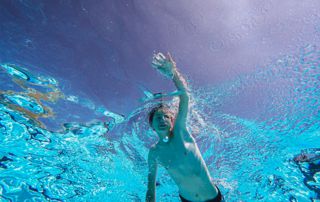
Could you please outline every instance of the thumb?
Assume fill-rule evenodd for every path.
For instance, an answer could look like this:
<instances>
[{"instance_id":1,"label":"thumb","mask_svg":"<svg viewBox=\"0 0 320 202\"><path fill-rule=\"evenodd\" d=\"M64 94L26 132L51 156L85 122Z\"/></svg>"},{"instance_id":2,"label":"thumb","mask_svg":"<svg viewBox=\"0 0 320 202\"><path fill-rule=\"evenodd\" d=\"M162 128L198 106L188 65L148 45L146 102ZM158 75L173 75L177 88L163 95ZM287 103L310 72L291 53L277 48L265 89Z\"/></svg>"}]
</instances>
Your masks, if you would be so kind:
<instances>
[{"instance_id":1,"label":"thumb","mask_svg":"<svg viewBox=\"0 0 320 202\"><path fill-rule=\"evenodd\" d=\"M174 61L169 51L168 53L167 51L167 55L169 59L173 64L174 62Z\"/></svg>"}]
</instances>

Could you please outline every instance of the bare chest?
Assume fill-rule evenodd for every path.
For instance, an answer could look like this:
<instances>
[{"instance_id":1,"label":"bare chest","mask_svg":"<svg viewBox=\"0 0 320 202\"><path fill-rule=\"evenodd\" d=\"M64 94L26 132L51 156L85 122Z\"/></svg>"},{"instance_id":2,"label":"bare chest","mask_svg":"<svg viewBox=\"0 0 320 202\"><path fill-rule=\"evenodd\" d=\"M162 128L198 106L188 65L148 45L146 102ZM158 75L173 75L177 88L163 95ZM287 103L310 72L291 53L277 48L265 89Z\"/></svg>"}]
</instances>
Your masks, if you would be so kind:
<instances>
[{"instance_id":1,"label":"bare chest","mask_svg":"<svg viewBox=\"0 0 320 202\"><path fill-rule=\"evenodd\" d=\"M165 146L160 148L158 152L158 162L169 171L185 170L186 171L190 165L191 164L199 159L197 149L195 145L191 143L186 143L183 145L171 145Z\"/></svg>"}]
</instances>

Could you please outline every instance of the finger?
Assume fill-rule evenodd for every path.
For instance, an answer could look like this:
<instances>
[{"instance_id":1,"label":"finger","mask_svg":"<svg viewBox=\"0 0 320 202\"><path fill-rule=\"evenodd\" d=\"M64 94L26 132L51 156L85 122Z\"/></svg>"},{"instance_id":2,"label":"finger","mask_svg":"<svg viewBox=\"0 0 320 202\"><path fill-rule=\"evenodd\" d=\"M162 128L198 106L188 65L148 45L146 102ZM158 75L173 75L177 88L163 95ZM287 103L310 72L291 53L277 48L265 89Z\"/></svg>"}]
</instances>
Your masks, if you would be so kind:
<instances>
[{"instance_id":1,"label":"finger","mask_svg":"<svg viewBox=\"0 0 320 202\"><path fill-rule=\"evenodd\" d=\"M163 68L162 65L158 65L153 63L152 64L151 63L152 67L159 70Z\"/></svg>"},{"instance_id":2,"label":"finger","mask_svg":"<svg viewBox=\"0 0 320 202\"><path fill-rule=\"evenodd\" d=\"M158 54L164 61L166 59L165 55L161 53L158 53Z\"/></svg>"},{"instance_id":3,"label":"finger","mask_svg":"<svg viewBox=\"0 0 320 202\"><path fill-rule=\"evenodd\" d=\"M158 55L154 54L152 59L153 61L157 60L157 56Z\"/></svg>"},{"instance_id":4,"label":"finger","mask_svg":"<svg viewBox=\"0 0 320 202\"><path fill-rule=\"evenodd\" d=\"M163 62L164 60L159 53L158 55L154 58L160 62Z\"/></svg>"},{"instance_id":5,"label":"finger","mask_svg":"<svg viewBox=\"0 0 320 202\"><path fill-rule=\"evenodd\" d=\"M158 53L153 55L154 58L157 58L166 59L165 55L160 52Z\"/></svg>"},{"instance_id":6,"label":"finger","mask_svg":"<svg viewBox=\"0 0 320 202\"><path fill-rule=\"evenodd\" d=\"M152 64L152 67L156 69L160 68L159 67L159 66Z\"/></svg>"},{"instance_id":7,"label":"finger","mask_svg":"<svg viewBox=\"0 0 320 202\"><path fill-rule=\"evenodd\" d=\"M152 65L161 66L164 64L157 62L159 61L154 60L153 62L152 60Z\"/></svg>"},{"instance_id":8,"label":"finger","mask_svg":"<svg viewBox=\"0 0 320 202\"><path fill-rule=\"evenodd\" d=\"M169 51L168 53L167 51L167 55L170 61L173 62L174 62L174 61Z\"/></svg>"},{"instance_id":9,"label":"finger","mask_svg":"<svg viewBox=\"0 0 320 202\"><path fill-rule=\"evenodd\" d=\"M151 65L153 68L158 69L159 67L159 66L153 63Z\"/></svg>"}]
</instances>

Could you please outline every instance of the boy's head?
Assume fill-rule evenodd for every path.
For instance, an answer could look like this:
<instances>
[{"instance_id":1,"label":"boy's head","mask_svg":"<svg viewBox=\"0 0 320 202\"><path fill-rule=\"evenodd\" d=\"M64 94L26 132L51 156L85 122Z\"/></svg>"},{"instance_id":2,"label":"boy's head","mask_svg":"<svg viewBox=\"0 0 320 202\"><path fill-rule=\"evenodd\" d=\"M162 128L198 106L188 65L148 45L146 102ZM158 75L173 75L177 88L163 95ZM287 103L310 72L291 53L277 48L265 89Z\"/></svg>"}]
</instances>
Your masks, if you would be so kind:
<instances>
[{"instance_id":1,"label":"boy's head","mask_svg":"<svg viewBox=\"0 0 320 202\"><path fill-rule=\"evenodd\" d=\"M152 128L156 131L159 131L170 130L173 126L174 115L168 106L164 104L160 104L155 107L149 112L149 123Z\"/></svg>"}]
</instances>

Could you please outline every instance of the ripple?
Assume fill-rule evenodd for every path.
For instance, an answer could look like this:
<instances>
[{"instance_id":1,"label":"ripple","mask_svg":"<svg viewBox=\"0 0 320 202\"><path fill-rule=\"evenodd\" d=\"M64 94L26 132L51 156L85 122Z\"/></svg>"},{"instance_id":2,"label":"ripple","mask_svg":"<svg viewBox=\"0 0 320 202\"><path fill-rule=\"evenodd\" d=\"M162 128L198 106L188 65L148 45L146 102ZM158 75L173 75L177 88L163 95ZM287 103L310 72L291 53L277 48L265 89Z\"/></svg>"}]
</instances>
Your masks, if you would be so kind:
<instances>
[{"instance_id":1,"label":"ripple","mask_svg":"<svg viewBox=\"0 0 320 202\"><path fill-rule=\"evenodd\" d=\"M1 64L0 67L1 67L10 75L17 79L26 81L27 82L35 85L48 86L48 85L57 86L57 82L55 79L41 76L42 77L37 77L33 75L23 68L17 65L13 64Z\"/></svg>"},{"instance_id":2,"label":"ripple","mask_svg":"<svg viewBox=\"0 0 320 202\"><path fill-rule=\"evenodd\" d=\"M45 111L43 107L34 99L21 95L4 95L5 99L6 98L13 103L18 105L19 106L36 114L41 114L45 113Z\"/></svg>"}]
</instances>

